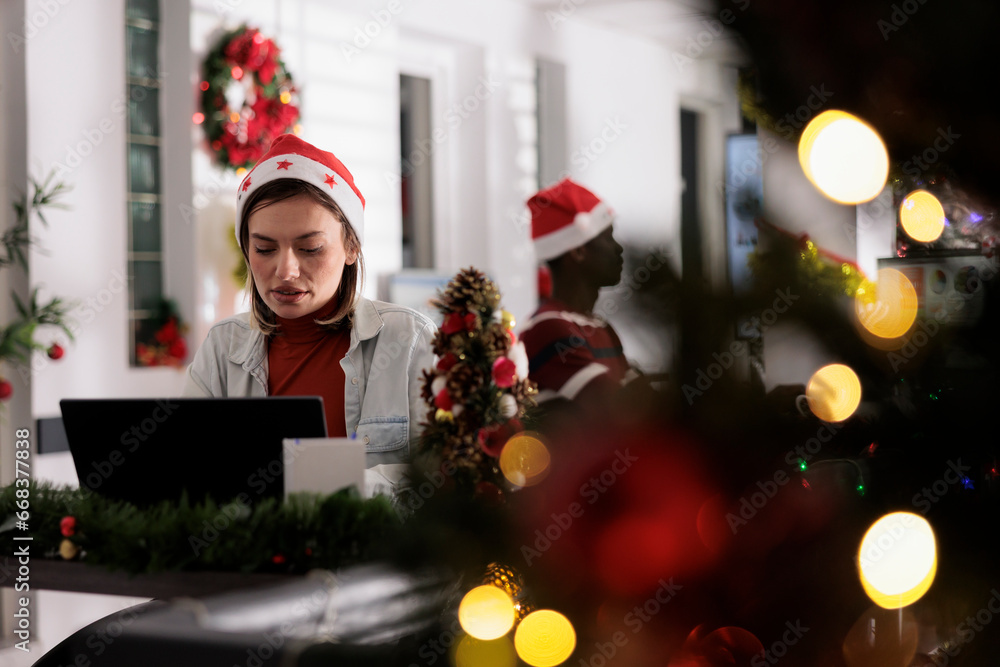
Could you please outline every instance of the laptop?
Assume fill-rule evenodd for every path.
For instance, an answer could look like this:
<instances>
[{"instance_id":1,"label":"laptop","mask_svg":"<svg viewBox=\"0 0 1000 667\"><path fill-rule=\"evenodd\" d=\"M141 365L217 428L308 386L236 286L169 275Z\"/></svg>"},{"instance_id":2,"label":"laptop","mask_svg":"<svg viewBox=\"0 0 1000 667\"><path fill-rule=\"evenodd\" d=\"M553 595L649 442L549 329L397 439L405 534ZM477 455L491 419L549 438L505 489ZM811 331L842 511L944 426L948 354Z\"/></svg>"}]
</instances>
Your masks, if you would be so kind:
<instances>
[{"instance_id":1,"label":"laptop","mask_svg":"<svg viewBox=\"0 0 1000 667\"><path fill-rule=\"evenodd\" d=\"M322 397L289 396L260 398L62 399L60 405L67 437L80 485L104 496L145 506L164 500L177 501L184 491L193 503L209 498L221 504L239 498L250 505L263 498L284 498L283 439L288 438L314 438L327 436Z\"/></svg>"}]
</instances>

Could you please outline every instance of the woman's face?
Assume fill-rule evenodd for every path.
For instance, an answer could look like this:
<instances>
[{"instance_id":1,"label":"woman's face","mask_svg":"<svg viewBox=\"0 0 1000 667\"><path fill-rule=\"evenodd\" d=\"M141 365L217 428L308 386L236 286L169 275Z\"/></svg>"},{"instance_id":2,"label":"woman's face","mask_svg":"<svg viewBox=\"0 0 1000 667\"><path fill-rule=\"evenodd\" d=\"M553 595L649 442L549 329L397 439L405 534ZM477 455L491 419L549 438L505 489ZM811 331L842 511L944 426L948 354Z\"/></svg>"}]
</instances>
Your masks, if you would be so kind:
<instances>
[{"instance_id":1,"label":"woman's face","mask_svg":"<svg viewBox=\"0 0 1000 667\"><path fill-rule=\"evenodd\" d=\"M266 304L279 318L292 319L311 314L325 306L337 293L345 266L356 262L356 255L345 250L343 225L332 212L304 194L270 204L251 213L248 220L250 268L258 291Z\"/></svg>"}]
</instances>

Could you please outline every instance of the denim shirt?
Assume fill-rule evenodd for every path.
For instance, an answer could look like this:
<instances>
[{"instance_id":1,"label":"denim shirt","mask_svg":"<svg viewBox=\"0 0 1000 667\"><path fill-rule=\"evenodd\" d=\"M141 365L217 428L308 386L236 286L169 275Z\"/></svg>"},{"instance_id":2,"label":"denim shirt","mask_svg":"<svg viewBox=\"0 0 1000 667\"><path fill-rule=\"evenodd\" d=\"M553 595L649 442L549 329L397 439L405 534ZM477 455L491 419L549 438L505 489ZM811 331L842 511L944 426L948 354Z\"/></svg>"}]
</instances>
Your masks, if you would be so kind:
<instances>
[{"instance_id":1,"label":"denim shirt","mask_svg":"<svg viewBox=\"0 0 1000 667\"><path fill-rule=\"evenodd\" d=\"M432 340L437 328L425 315L406 307L359 297L355 310L348 351L340 363L345 375L345 411L346 433L353 434L365 444L367 466L408 462L429 408L421 396L422 371L433 366ZM242 313L215 323L187 370L184 396L233 397L267 397L268 362L266 335L251 326L249 313Z\"/></svg>"}]
</instances>

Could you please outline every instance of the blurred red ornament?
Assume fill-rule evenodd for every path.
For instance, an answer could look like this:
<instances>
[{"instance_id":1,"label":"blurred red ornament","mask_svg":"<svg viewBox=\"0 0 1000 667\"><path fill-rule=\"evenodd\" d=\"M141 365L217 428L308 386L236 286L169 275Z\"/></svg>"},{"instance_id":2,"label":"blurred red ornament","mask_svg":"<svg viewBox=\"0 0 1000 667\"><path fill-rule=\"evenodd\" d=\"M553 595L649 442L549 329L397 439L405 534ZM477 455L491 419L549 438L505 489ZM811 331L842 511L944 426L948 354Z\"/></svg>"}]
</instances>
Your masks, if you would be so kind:
<instances>
[{"instance_id":1,"label":"blurred red ornament","mask_svg":"<svg viewBox=\"0 0 1000 667\"><path fill-rule=\"evenodd\" d=\"M279 565L283 564L287 561L284 555L279 553L273 556L271 560L273 564Z\"/></svg>"},{"instance_id":2,"label":"blurred red ornament","mask_svg":"<svg viewBox=\"0 0 1000 667\"><path fill-rule=\"evenodd\" d=\"M502 505L505 501L505 497L503 491L494 483L487 481L480 481L475 488L475 496L481 500L487 505L492 506L497 506Z\"/></svg>"},{"instance_id":3,"label":"blurred red ornament","mask_svg":"<svg viewBox=\"0 0 1000 667\"><path fill-rule=\"evenodd\" d=\"M54 360L60 360L64 355L65 351L63 347L56 343L54 343L48 348L47 353L48 357Z\"/></svg>"},{"instance_id":4,"label":"blurred red ornament","mask_svg":"<svg viewBox=\"0 0 1000 667\"><path fill-rule=\"evenodd\" d=\"M754 634L742 628L732 626L719 628L709 632L704 625L699 625L690 633L680 651L669 661L669 667L723 667L764 664L770 665L772 662L765 662L765 648Z\"/></svg>"},{"instance_id":5,"label":"blurred red ornament","mask_svg":"<svg viewBox=\"0 0 1000 667\"><path fill-rule=\"evenodd\" d=\"M6 400L11 396L13 392L13 388L11 383L7 379L2 379L0 382L0 400Z\"/></svg>"},{"instance_id":6,"label":"blurred red ornament","mask_svg":"<svg viewBox=\"0 0 1000 667\"><path fill-rule=\"evenodd\" d=\"M65 516L60 523L60 528L61 534L65 537L69 537L75 534L76 530L76 519L72 516Z\"/></svg>"},{"instance_id":7,"label":"blurred red ornament","mask_svg":"<svg viewBox=\"0 0 1000 667\"><path fill-rule=\"evenodd\" d=\"M505 388L511 387L514 383L516 379L516 362L505 356L497 358L492 367L492 377L495 383L498 387Z\"/></svg>"},{"instance_id":8,"label":"blurred red ornament","mask_svg":"<svg viewBox=\"0 0 1000 667\"><path fill-rule=\"evenodd\" d=\"M438 362L436 368L443 373L447 373L458 361L457 356L450 352L444 355Z\"/></svg>"},{"instance_id":9,"label":"blurred red ornament","mask_svg":"<svg viewBox=\"0 0 1000 667\"><path fill-rule=\"evenodd\" d=\"M442 323L441 330L444 333L450 335L463 330L464 325L461 314L452 312L446 315Z\"/></svg>"},{"instance_id":10,"label":"blurred red ornament","mask_svg":"<svg viewBox=\"0 0 1000 667\"><path fill-rule=\"evenodd\" d=\"M494 424L480 429L477 434L477 440L482 451L488 455L498 459L504 446L511 437L523 430L523 424L519 419L513 418L501 424Z\"/></svg>"},{"instance_id":11,"label":"blurred red ornament","mask_svg":"<svg viewBox=\"0 0 1000 667\"><path fill-rule=\"evenodd\" d=\"M448 389L441 389L436 395L434 399L434 406L442 410L451 411L453 405L453 401L447 390Z\"/></svg>"}]
</instances>

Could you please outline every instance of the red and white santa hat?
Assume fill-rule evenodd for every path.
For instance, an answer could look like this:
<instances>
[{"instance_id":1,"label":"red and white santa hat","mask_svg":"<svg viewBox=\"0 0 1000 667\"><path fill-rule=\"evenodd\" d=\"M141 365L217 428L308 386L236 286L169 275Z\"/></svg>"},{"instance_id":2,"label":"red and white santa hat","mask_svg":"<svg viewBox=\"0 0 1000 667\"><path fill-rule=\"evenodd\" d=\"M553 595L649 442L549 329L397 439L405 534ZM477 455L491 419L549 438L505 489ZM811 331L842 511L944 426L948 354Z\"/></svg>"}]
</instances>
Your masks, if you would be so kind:
<instances>
[{"instance_id":1,"label":"red and white santa hat","mask_svg":"<svg viewBox=\"0 0 1000 667\"><path fill-rule=\"evenodd\" d=\"M532 217L532 237L538 260L548 260L559 256L590 241L612 224L614 217L612 209L589 190L567 178L553 186L535 194L527 202Z\"/></svg>"},{"instance_id":2,"label":"red and white santa hat","mask_svg":"<svg viewBox=\"0 0 1000 667\"><path fill-rule=\"evenodd\" d=\"M282 134L275 139L268 150L244 178L238 190L236 217L236 236L239 244L244 204L255 189L268 182L286 178L301 180L312 184L328 195L340 207L357 236L359 243L363 243L364 212L365 200L356 186L352 175L336 156L329 152L321 150L292 134Z\"/></svg>"}]
</instances>

